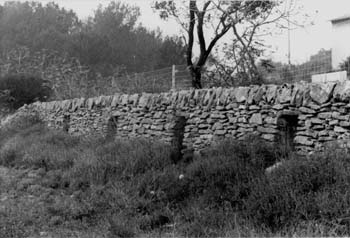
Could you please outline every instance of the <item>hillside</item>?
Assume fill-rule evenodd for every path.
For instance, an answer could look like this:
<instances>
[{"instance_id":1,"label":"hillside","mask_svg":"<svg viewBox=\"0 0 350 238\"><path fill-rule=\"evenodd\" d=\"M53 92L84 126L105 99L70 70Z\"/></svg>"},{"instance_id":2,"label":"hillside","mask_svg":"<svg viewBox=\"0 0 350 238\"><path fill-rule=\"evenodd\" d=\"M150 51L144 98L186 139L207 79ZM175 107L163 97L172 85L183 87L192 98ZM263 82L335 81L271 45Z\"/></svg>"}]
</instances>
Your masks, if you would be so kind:
<instances>
[{"instance_id":1,"label":"hillside","mask_svg":"<svg viewBox=\"0 0 350 238\"><path fill-rule=\"evenodd\" d=\"M348 236L350 227L348 210L350 199L349 193L343 193L350 188L349 154L331 147L326 153L319 153L306 157L290 153L288 157L282 157L277 147L273 147L256 138L251 138L247 141L225 140L208 148L196 157L179 158L173 156L171 146L158 142L152 142L140 139L130 140L110 140L94 137L73 137L64 132L47 129L35 115L23 115L2 125L0 136L0 237L171 237L219 237L262 236ZM277 161L281 162L272 168L268 168Z\"/></svg>"}]
</instances>

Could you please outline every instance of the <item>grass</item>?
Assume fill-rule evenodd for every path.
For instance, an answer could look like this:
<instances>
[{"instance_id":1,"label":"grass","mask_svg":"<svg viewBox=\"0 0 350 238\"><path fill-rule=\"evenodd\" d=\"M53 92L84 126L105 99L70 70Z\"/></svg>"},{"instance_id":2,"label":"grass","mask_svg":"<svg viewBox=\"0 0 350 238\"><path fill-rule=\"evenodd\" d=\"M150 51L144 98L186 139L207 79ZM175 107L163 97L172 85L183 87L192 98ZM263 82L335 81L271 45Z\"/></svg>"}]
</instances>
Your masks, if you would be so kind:
<instances>
[{"instance_id":1,"label":"grass","mask_svg":"<svg viewBox=\"0 0 350 238\"><path fill-rule=\"evenodd\" d=\"M340 151L313 155L306 158L293 154L283 160L280 166L267 173L266 168L281 160L281 155L278 150L256 138L251 138L247 141L237 141L227 140L209 148L199 157L177 161L172 160L172 149L169 145L140 139L110 141L103 138L93 138L73 137L61 131L48 130L36 117L20 119L1 129L0 138L0 212L0 237L37 237L41 234L49 234L55 237L175 237L305 236L343 236L349 234L350 220L350 164L349 155Z\"/></svg>"}]
</instances>

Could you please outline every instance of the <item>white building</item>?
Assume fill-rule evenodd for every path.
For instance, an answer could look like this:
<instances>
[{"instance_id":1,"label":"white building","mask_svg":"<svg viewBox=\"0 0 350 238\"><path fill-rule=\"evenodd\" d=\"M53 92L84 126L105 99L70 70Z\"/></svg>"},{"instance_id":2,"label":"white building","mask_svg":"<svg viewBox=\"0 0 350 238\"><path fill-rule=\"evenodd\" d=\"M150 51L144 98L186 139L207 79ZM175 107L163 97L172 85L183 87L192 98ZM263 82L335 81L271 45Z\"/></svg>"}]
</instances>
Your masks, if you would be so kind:
<instances>
[{"instance_id":1,"label":"white building","mask_svg":"<svg viewBox=\"0 0 350 238\"><path fill-rule=\"evenodd\" d=\"M350 15L346 15L348 16L344 16L337 18L331 20L333 32L332 37L333 44L332 45L332 65L333 69L337 69L339 68L339 64L345 60L346 58L350 56Z\"/></svg>"}]
</instances>

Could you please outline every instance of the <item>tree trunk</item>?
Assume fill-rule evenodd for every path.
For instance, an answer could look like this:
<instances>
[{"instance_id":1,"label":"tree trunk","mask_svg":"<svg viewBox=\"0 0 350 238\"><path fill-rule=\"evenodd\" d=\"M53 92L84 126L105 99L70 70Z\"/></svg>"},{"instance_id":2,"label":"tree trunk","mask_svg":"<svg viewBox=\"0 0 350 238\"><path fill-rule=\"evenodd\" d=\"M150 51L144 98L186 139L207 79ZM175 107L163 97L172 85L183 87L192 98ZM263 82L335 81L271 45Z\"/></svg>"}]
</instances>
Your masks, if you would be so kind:
<instances>
[{"instance_id":1,"label":"tree trunk","mask_svg":"<svg viewBox=\"0 0 350 238\"><path fill-rule=\"evenodd\" d=\"M192 67L194 66L190 67L190 71L192 80L192 87L196 89L200 89L202 88L201 79L201 68L199 67Z\"/></svg>"}]
</instances>

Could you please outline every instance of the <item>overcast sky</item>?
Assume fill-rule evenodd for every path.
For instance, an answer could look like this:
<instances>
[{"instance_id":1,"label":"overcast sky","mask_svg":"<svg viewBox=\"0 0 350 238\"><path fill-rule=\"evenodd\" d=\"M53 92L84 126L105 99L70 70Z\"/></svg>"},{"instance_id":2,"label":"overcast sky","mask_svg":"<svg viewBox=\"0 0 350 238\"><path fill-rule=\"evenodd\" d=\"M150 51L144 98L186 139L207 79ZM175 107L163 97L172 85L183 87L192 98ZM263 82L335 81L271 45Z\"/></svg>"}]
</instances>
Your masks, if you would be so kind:
<instances>
[{"instance_id":1,"label":"overcast sky","mask_svg":"<svg viewBox=\"0 0 350 238\"><path fill-rule=\"evenodd\" d=\"M302 29L291 30L291 57L293 62L302 62L308 59L309 56L315 53L321 48L330 49L332 44L331 33L331 25L329 20L344 15L350 15L350 0L298 0L298 4L303 6L303 13L307 13L311 16L310 19L314 22L314 26L308 26ZM135 5L139 6L142 14L140 19L142 24L152 29L159 27L161 30L167 34L178 34L178 28L174 25L160 20L156 13L154 13L151 7L152 0L121 0L130 5ZM55 0L59 5L68 9L73 9L81 19L89 17L88 16L93 14L93 10L97 8L99 4L106 5L111 1L109 0ZM271 53L267 55L273 59L286 62L287 60L287 47L288 45L287 30L284 33L267 40L267 43L272 46L271 49ZM37 0L44 3L51 2L47 0ZM1 5L6 1L0 0Z\"/></svg>"}]
</instances>

